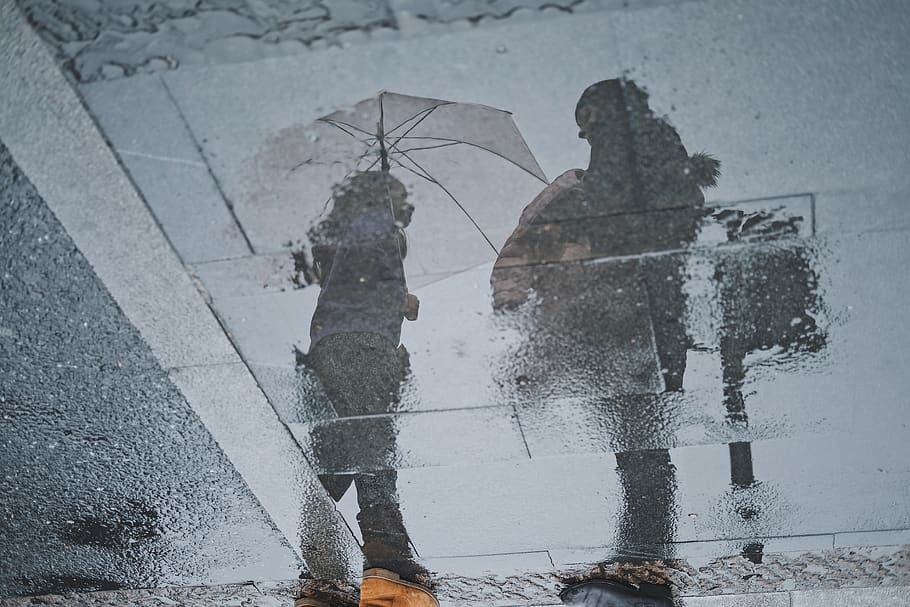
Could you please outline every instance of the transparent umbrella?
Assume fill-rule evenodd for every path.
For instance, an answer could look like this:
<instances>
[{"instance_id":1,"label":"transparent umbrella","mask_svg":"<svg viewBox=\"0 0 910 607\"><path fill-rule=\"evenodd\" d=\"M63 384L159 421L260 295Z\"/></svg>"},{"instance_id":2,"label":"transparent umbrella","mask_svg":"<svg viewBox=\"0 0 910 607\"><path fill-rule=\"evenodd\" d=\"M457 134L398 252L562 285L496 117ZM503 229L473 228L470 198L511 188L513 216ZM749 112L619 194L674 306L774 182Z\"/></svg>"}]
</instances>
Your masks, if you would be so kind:
<instances>
[{"instance_id":1,"label":"transparent umbrella","mask_svg":"<svg viewBox=\"0 0 910 607\"><path fill-rule=\"evenodd\" d=\"M508 112L480 105L382 92L351 107L324 116L283 142L280 156L273 155L269 160L272 177L281 179L284 191L293 192L297 215L314 225L329 212L333 188L355 172L384 171L392 174L408 188L408 201L415 207L414 218L408 230L409 254L406 262L409 276L427 275L440 278L493 260L517 222L522 209L548 181Z\"/></svg>"}]
</instances>

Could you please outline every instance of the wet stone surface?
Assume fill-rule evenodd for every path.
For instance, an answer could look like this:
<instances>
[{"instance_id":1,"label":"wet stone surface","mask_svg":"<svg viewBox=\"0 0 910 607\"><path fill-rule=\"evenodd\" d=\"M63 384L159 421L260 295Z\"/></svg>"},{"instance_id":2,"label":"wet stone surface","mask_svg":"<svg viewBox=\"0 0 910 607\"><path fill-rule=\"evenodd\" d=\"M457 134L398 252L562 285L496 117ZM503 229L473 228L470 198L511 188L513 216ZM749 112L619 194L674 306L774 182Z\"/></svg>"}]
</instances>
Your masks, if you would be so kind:
<instances>
[{"instance_id":1,"label":"wet stone surface","mask_svg":"<svg viewBox=\"0 0 910 607\"><path fill-rule=\"evenodd\" d=\"M551 604L564 584L590 575L670 584L680 596L908 584L907 535L910 524L910 454L905 309L909 181L895 160L906 156L908 78L892 62L907 53L906 12L883 4L871 11L847 0L799 11L784 3L654 2L609 14L505 25L492 36L478 27L459 36L415 38L263 61L91 84L82 89L121 158L159 155L139 185L162 222L265 395L319 476L322 491L362 550L353 560L331 546L306 544L309 559L391 569L431 587L453 604ZM177 174L168 166L188 163L213 181L204 202L167 205L176 195L158 182ZM195 242L180 228L216 217L213 187L225 202L216 224L244 233L249 251L218 248L210 232ZM457 2L444 5L458 21L479 7L500 18L521 13L509 2ZM462 99L506 101L515 114L389 92L372 96L380 89ZM306 578L301 589L354 596L356 579ZM390 4L392 14L446 22L446 15L403 0ZM833 87L845 64L874 89ZM842 42L845 22L875 44L849 50ZM541 40L553 45L556 60L540 66ZM467 67L476 63L490 70L483 78Z\"/></svg>"},{"instance_id":2,"label":"wet stone surface","mask_svg":"<svg viewBox=\"0 0 910 607\"><path fill-rule=\"evenodd\" d=\"M352 154L345 129L309 127L284 131L255 156L258 183L230 185L246 195L239 217L262 248L283 241L295 226L300 237L279 252L196 266L213 296L213 304L282 420L289 426L363 548L366 562L390 562L420 580L433 580L417 563L500 554L546 554L555 566L647 558L707 560L734 554L752 565L779 551L833 548L838 530L896 530L910 527L910 511L887 505L907 502L907 414L902 405L901 354L893 349L907 331L897 312L910 287L900 276L906 257L901 233L817 233L817 214L834 212L812 193L705 202L704 193L719 177L719 163L709 155L689 154L672 125L650 112L647 95L631 81L610 81L585 92L593 113L575 113L592 149L589 169L566 171L535 197L519 187L500 194L507 203L479 210L475 219L498 250L492 254L475 231L465 230L429 190L411 186L393 146L391 177L376 170L356 173L332 193L316 152ZM369 130L372 106L364 100L340 124ZM445 178L470 208L473 191ZM332 202L308 220L306 206L328 198ZM278 213L299 198L281 225L265 213ZM628 124L625 136L603 125L610 119ZM379 163L368 151L354 162ZM432 248L466 256L426 254ZM540 521L529 534L522 521ZM618 94L627 105L612 108Z\"/></svg>"},{"instance_id":3,"label":"wet stone surface","mask_svg":"<svg viewBox=\"0 0 910 607\"><path fill-rule=\"evenodd\" d=\"M768 555L764 563L757 564L740 557L729 557L694 566L678 562L611 566L595 571L578 568L566 568L556 573L542 573L533 569L522 570L512 575L479 573L468 576L440 572L433 582L442 605L487 604L551 605L558 590L573 580L604 576L634 582L649 581L657 583L671 580L680 595L677 604L701 607L815 605L849 604L854 605L907 604L907 550L859 549L853 550ZM31 605L67 605L107 607L158 607L162 605L205 606L216 604L238 607L266 607L291 606L291 596L316 593L336 599L337 604L356 604L358 592L356 585L312 580L237 585L114 591L17 598L0 598L0 607L17 607ZM847 586L852 588L818 591L817 587ZM520 558L512 558L512 564L520 562Z\"/></svg>"},{"instance_id":4,"label":"wet stone surface","mask_svg":"<svg viewBox=\"0 0 910 607\"><path fill-rule=\"evenodd\" d=\"M365 37L376 31L398 36L402 18L409 20L407 30L423 24L475 23L510 18L518 11L527 15L549 9L558 13L570 13L581 8L599 9L605 0L565 0L558 2L535 0L475 0L438 3L417 2L410 0L345 0L296 2L285 0L231 0L227 2L172 0L150 2L106 0L79 0L60 3L50 0L17 0L29 21L55 51L60 62L81 83L170 70L180 66L247 61L302 52L314 44L339 45L353 32Z\"/></svg>"},{"instance_id":5,"label":"wet stone surface","mask_svg":"<svg viewBox=\"0 0 910 607\"><path fill-rule=\"evenodd\" d=\"M306 2L233 0L226 2L167 0L159 2L125 2L102 0L86 0L62 3L40 0L22 0L19 4L34 27L57 51L58 55L79 81L85 82L172 69L182 64L203 64L212 62L248 60L287 53L319 40L335 40L338 34L351 29L385 28L394 26L393 17L386 0L323 2L316 0Z\"/></svg>"},{"instance_id":6,"label":"wet stone surface","mask_svg":"<svg viewBox=\"0 0 910 607\"><path fill-rule=\"evenodd\" d=\"M508 563L534 563L538 573L489 583L489 593L536 579L550 596L573 568L657 558L680 592L791 590L791 584L841 585L795 558L782 578L752 568L774 566L776 556L874 543L896 544L910 525L907 436L901 344L909 336L898 305L910 295L901 270L907 258L903 231L832 230L845 200L767 186L761 195L710 199L725 163L687 149L672 122L653 113L646 93L631 80L599 85L585 93L589 109L574 116L592 149L589 168L568 170L549 183L506 178L503 163L483 182L483 163L464 155L450 166L414 142L393 141L387 150L390 174L382 173L374 132L380 106L374 97L329 115L336 128L283 115L279 108L240 135L223 134L185 78L166 80L256 251L240 260L210 260L192 265L220 318L281 419L291 430L363 550L365 563L389 566L416 580L466 591L468 570L505 572ZM436 137L430 100L386 97L389 131ZM448 114L463 138L493 132L502 157L528 163L497 119L481 115L467 127ZM490 241L490 248L461 211L412 173L422 170L443 179ZM905 559L896 556L887 570L903 580ZM473 180L460 180L454 167L466 167ZM229 143L252 140L242 151Z\"/></svg>"},{"instance_id":7,"label":"wet stone surface","mask_svg":"<svg viewBox=\"0 0 910 607\"><path fill-rule=\"evenodd\" d=\"M478 604L558 605L556 594L568 584L589 579L612 579L635 583L671 584L677 596L676 605L751 605L750 599L758 605L787 605L805 601L820 600L820 604L851 604L864 597L895 600L894 605L904 605L907 600L906 586L908 579L906 549L867 549L845 551L826 551L768 555L764 563L755 563L737 555L695 565L680 561L648 561L636 563L613 563L593 569L583 567L563 568L556 572L523 571L515 574L463 576L440 574L433 580L441 604ZM821 593L811 589L829 587L854 587L856 596L846 589ZM300 593L320 585L311 581L300 581ZM708 597L727 597L725 603L691 597Z\"/></svg>"},{"instance_id":8,"label":"wet stone surface","mask_svg":"<svg viewBox=\"0 0 910 607\"><path fill-rule=\"evenodd\" d=\"M294 593L294 582L261 582L254 584L213 585L190 587L166 587L134 590L104 591L85 593L69 592L65 594L47 595L22 598L0 598L0 607L16 607L28 605L64 605L78 607L168 607L176 606L187 607L208 607L214 605L220 605L226 607L276 607L293 604L290 598Z\"/></svg>"},{"instance_id":9,"label":"wet stone surface","mask_svg":"<svg viewBox=\"0 0 910 607\"><path fill-rule=\"evenodd\" d=\"M586 4L594 4L583 0L562 0L554 2L546 0L449 0L445 2L431 3L414 0L393 0L396 10L403 11L421 20L436 23L448 23L463 20L473 23L485 20L499 20L508 18L519 12L531 12L546 9L559 12L570 13Z\"/></svg>"},{"instance_id":10,"label":"wet stone surface","mask_svg":"<svg viewBox=\"0 0 910 607\"><path fill-rule=\"evenodd\" d=\"M249 578L292 576L297 570L298 560L156 361L136 331L125 318L45 204L0 143L0 257L3 261L0 296L0 403L2 407L0 457L2 462L0 524L1 595L12 595L235 580Z\"/></svg>"}]
</instances>

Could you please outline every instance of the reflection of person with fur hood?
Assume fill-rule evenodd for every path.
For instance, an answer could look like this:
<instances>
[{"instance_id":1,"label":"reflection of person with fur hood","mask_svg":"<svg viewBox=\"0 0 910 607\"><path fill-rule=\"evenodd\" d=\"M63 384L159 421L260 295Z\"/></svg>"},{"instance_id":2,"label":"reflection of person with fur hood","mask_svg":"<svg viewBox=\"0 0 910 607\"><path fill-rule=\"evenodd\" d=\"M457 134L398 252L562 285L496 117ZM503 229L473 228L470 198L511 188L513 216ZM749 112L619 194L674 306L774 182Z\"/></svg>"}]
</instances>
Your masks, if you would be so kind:
<instances>
[{"instance_id":1,"label":"reflection of person with fur hood","mask_svg":"<svg viewBox=\"0 0 910 607\"><path fill-rule=\"evenodd\" d=\"M594 83L583 92L574 112L581 136L591 145L591 158L588 170L572 169L559 176L524 209L517 227L502 248L491 275L495 309L516 307L525 301L530 290L545 293L581 294L593 272L565 265L560 277L539 272L532 266L684 249L695 241L704 206L702 188L714 185L719 174L719 161L703 154L689 155L675 129L649 109L647 94L630 80L614 79ZM681 256L665 256L642 262L642 277L652 298L651 317L667 390L681 389L687 338L682 322L685 300L682 289Z\"/></svg>"},{"instance_id":2,"label":"reflection of person with fur hood","mask_svg":"<svg viewBox=\"0 0 910 607\"><path fill-rule=\"evenodd\" d=\"M596 83L584 91L574 112L580 133L592 148L588 170L573 169L560 176L524 209L518 225L502 249L491 276L495 309L508 310L522 305L535 293L520 349L504 363L506 372L521 378L516 397L536 402L569 386L594 411L604 415L605 439L615 453L624 502L615 531L618 550L635 555L644 548L665 559L675 535L675 469L667 449L646 449L654 429L648 418L661 419L663 402L659 392L681 390L689 339L685 328L684 255L678 254L695 241L704 211L703 187L715 184L720 163L704 154L689 155L676 131L649 108L647 94L628 79L614 79ZM625 585L606 580L584 582L566 589L561 596L565 604L591 607L630 605L666 607L672 604L668 588ZM581 264L583 260L611 258L609 263ZM517 382L507 375L501 385L511 386Z\"/></svg>"},{"instance_id":3,"label":"reflection of person with fur hood","mask_svg":"<svg viewBox=\"0 0 910 607\"><path fill-rule=\"evenodd\" d=\"M497 279L495 269L518 265L576 260L603 256L635 254L639 248L654 250L656 245L674 245L665 248L678 248L693 241L700 213L688 213L686 222L674 221L641 234L630 242L628 238L611 243L598 233L603 232L604 222L589 223L594 218L675 209L701 209L705 203L701 188L715 185L720 163L706 154L689 155L674 128L650 110L647 94L630 80L613 79L596 83L585 90L576 107L575 115L581 137L591 145L591 159L587 170L573 169L561 174L523 210L518 226L504 246L494 269L494 287ZM606 238L618 236L615 229L607 230ZM563 229L553 227L557 223L568 223ZM623 219L613 216L611 226Z\"/></svg>"}]
</instances>

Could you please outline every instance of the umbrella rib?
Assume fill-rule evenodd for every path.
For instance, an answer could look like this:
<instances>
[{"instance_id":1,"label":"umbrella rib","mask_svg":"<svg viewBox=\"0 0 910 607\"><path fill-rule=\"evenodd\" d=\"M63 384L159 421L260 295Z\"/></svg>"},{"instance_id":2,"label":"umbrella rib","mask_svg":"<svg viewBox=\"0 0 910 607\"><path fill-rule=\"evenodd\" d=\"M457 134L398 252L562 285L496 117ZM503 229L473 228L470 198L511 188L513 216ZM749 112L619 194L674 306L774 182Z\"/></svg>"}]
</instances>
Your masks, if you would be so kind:
<instances>
[{"instance_id":1,"label":"umbrella rib","mask_svg":"<svg viewBox=\"0 0 910 607\"><path fill-rule=\"evenodd\" d=\"M321 121L333 126L338 129L352 137L356 137L356 135L341 126L337 123L331 120L327 119L320 119Z\"/></svg>"},{"instance_id":2,"label":"umbrella rib","mask_svg":"<svg viewBox=\"0 0 910 607\"><path fill-rule=\"evenodd\" d=\"M356 135L339 125L343 125L370 137L375 137L376 134L365 130L356 126L339 120L324 118L320 118L319 120L335 127L349 135L356 138ZM366 144L366 140L358 139L362 141Z\"/></svg>"},{"instance_id":3,"label":"umbrella rib","mask_svg":"<svg viewBox=\"0 0 910 607\"><path fill-rule=\"evenodd\" d=\"M376 164L380 162L381 158L377 157L367 168L362 171L363 172L367 172L371 170ZM362 160L365 156L366 155L362 155L360 160Z\"/></svg>"},{"instance_id":4,"label":"umbrella rib","mask_svg":"<svg viewBox=\"0 0 910 607\"><path fill-rule=\"evenodd\" d=\"M399 158L390 157L390 159L396 163L400 167L414 174L431 183L435 183L434 179L429 175L424 172L420 172L408 166L401 162ZM417 167L419 168L423 171L422 167ZM413 158L409 160L413 162Z\"/></svg>"},{"instance_id":5,"label":"umbrella rib","mask_svg":"<svg viewBox=\"0 0 910 607\"><path fill-rule=\"evenodd\" d=\"M374 140L373 143L368 143L369 140L358 140L364 143L367 147L357 160L358 164L364 157L366 157L371 149L378 143ZM293 166L289 172L293 172L305 165L312 164L314 158L310 158ZM345 178L350 175L354 171L349 171L345 176ZM339 160L329 164L339 164ZM316 163L319 164L328 164L326 163ZM327 121L326 121L326 123L333 124Z\"/></svg>"},{"instance_id":6,"label":"umbrella rib","mask_svg":"<svg viewBox=\"0 0 910 607\"><path fill-rule=\"evenodd\" d=\"M405 119L387 132L390 134L406 125L408 123L418 117L422 114L428 114L434 110L438 106L433 106L422 110Z\"/></svg>"},{"instance_id":7,"label":"umbrella rib","mask_svg":"<svg viewBox=\"0 0 910 607\"><path fill-rule=\"evenodd\" d=\"M395 140L396 145L401 139L405 137L418 126L428 117L433 113L438 106L434 106L427 111L423 116L412 125L400 136Z\"/></svg>"},{"instance_id":8,"label":"umbrella rib","mask_svg":"<svg viewBox=\"0 0 910 607\"><path fill-rule=\"evenodd\" d=\"M450 142L431 146L425 146L403 149L400 150L397 148L395 149L399 151L399 153L417 151L435 149L457 145L462 144L462 142L452 141L454 142Z\"/></svg>"},{"instance_id":9,"label":"umbrella rib","mask_svg":"<svg viewBox=\"0 0 910 607\"><path fill-rule=\"evenodd\" d=\"M413 169L403 164L396 160L396 161L400 167L427 181L431 183L434 183L432 179Z\"/></svg>"},{"instance_id":10,"label":"umbrella rib","mask_svg":"<svg viewBox=\"0 0 910 607\"><path fill-rule=\"evenodd\" d=\"M501 158L514 165L539 180L548 185L548 182L532 172L517 162L502 154L478 144L467 141L449 138L426 136L417 136L415 137L401 137L408 139L421 139L439 141L445 141L454 143L458 143L478 148Z\"/></svg>"},{"instance_id":11,"label":"umbrella rib","mask_svg":"<svg viewBox=\"0 0 910 607\"><path fill-rule=\"evenodd\" d=\"M437 108L445 105L449 105L453 103L442 101L436 105L430 107L419 111L414 114L403 121L387 132L391 133L400 128L423 113L427 113L431 112Z\"/></svg>"},{"instance_id":12,"label":"umbrella rib","mask_svg":"<svg viewBox=\"0 0 910 607\"><path fill-rule=\"evenodd\" d=\"M289 172L293 172L305 165L310 164L313 162L313 158L310 158L297 164L292 167Z\"/></svg>"},{"instance_id":13,"label":"umbrella rib","mask_svg":"<svg viewBox=\"0 0 910 607\"><path fill-rule=\"evenodd\" d=\"M500 252L498 250L483 230L470 214L448 189L428 172L417 162L405 152L398 150L401 154L422 171L430 181L442 189L471 222L480 233L489 245L498 256Z\"/></svg>"}]
</instances>

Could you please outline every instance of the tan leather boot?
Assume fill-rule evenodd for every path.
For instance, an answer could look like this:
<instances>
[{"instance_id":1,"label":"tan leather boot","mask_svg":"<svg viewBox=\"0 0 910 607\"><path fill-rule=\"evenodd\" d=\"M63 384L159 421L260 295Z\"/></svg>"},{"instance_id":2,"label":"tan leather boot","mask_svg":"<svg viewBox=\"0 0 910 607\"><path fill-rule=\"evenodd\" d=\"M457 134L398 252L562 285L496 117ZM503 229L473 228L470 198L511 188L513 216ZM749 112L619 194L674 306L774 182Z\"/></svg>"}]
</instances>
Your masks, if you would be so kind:
<instances>
[{"instance_id":1,"label":"tan leather boot","mask_svg":"<svg viewBox=\"0 0 910 607\"><path fill-rule=\"evenodd\" d=\"M361 584L361 595L359 607L440 607L437 599L425 588L417 584L402 580L398 574L385 569L374 568L365 570Z\"/></svg>"}]
</instances>

